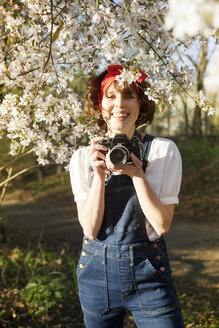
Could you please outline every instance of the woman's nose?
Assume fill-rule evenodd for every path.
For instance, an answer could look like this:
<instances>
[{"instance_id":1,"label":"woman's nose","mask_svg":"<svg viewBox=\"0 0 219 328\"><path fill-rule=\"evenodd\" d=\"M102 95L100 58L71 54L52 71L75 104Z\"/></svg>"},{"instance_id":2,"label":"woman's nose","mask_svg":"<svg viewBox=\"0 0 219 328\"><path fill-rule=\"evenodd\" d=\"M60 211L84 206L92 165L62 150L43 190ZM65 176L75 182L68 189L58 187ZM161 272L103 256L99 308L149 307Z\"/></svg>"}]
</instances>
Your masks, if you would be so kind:
<instances>
[{"instance_id":1,"label":"woman's nose","mask_svg":"<svg viewBox=\"0 0 219 328\"><path fill-rule=\"evenodd\" d=\"M119 108L123 108L125 106L123 97L120 95L119 94L116 98L115 105L115 107Z\"/></svg>"}]
</instances>

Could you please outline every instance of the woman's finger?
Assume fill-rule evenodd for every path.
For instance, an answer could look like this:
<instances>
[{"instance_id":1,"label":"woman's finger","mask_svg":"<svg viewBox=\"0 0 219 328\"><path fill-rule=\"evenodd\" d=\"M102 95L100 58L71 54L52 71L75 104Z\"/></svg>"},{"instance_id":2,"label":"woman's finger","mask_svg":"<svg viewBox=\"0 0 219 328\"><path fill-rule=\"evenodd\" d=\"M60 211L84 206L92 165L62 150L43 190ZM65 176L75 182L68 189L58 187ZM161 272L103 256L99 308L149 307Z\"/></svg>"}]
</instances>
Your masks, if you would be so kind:
<instances>
[{"instance_id":1,"label":"woman's finger","mask_svg":"<svg viewBox=\"0 0 219 328\"><path fill-rule=\"evenodd\" d=\"M106 157L104 153L103 155L103 153L99 151L96 151L92 154L91 159L94 161L101 160L101 159L105 161L105 157Z\"/></svg>"},{"instance_id":2,"label":"woman's finger","mask_svg":"<svg viewBox=\"0 0 219 328\"><path fill-rule=\"evenodd\" d=\"M93 169L97 168L98 167L106 168L105 159L105 155L102 153L98 151L94 151L96 152L90 154L90 164Z\"/></svg>"},{"instance_id":3,"label":"woman's finger","mask_svg":"<svg viewBox=\"0 0 219 328\"><path fill-rule=\"evenodd\" d=\"M143 164L142 164L141 160L134 155L134 153L131 153L130 156L132 161L135 165L137 168L141 168Z\"/></svg>"},{"instance_id":4,"label":"woman's finger","mask_svg":"<svg viewBox=\"0 0 219 328\"><path fill-rule=\"evenodd\" d=\"M93 138L91 141L91 151L97 150L101 150L106 152L109 149L103 145L100 144L100 142L104 140L104 137L95 137L97 138Z\"/></svg>"}]
</instances>

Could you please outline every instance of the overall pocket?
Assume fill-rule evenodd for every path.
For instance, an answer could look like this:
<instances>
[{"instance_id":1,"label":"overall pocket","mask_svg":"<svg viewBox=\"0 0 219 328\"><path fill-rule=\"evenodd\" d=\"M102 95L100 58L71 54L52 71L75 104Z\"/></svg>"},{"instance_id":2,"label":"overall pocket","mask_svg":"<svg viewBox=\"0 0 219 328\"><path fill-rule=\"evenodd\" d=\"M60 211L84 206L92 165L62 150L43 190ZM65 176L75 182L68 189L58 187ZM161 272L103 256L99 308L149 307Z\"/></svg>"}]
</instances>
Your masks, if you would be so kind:
<instances>
[{"instance_id":1,"label":"overall pocket","mask_svg":"<svg viewBox=\"0 0 219 328\"><path fill-rule=\"evenodd\" d=\"M172 310L176 307L177 303L177 299L171 277L165 268L165 264L155 256L148 257L144 259L137 259L133 268L133 279L138 296L139 305L142 310L152 314L161 313Z\"/></svg>"},{"instance_id":2,"label":"overall pocket","mask_svg":"<svg viewBox=\"0 0 219 328\"><path fill-rule=\"evenodd\" d=\"M84 310L94 315L101 315L108 310L108 298L107 283L105 266L102 262L103 258L93 253L89 253L87 250L83 250L80 257L77 269L77 273L79 292L79 296L82 308Z\"/></svg>"}]
</instances>

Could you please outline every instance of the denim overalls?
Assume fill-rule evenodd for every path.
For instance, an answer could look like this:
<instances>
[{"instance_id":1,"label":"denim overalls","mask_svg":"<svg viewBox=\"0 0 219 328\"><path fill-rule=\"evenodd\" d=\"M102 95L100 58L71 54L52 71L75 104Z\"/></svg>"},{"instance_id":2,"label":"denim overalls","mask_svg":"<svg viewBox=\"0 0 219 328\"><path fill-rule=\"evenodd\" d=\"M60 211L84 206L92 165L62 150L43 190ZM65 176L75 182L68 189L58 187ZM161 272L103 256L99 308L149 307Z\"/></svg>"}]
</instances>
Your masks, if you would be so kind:
<instances>
[{"instance_id":1,"label":"denim overalls","mask_svg":"<svg viewBox=\"0 0 219 328\"><path fill-rule=\"evenodd\" d=\"M131 311L138 328L184 328L180 307L172 280L165 243L162 237L153 241L149 240L146 232L144 215L139 204L131 178L126 175L112 175L106 183L105 198L105 212L102 226L97 238L93 240L84 237L82 250L77 269L80 301L84 315L85 328L122 328L126 310ZM152 138L146 134L143 142L148 155Z\"/></svg>"}]
</instances>

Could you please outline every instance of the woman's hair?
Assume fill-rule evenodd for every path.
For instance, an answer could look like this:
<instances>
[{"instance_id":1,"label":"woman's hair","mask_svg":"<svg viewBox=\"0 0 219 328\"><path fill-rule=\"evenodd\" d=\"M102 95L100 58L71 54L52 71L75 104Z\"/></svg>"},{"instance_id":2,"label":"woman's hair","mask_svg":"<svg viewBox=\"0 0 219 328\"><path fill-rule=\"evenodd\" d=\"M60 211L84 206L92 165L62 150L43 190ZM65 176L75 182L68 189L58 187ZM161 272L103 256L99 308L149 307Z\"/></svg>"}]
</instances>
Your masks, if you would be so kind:
<instances>
[{"instance_id":1,"label":"woman's hair","mask_svg":"<svg viewBox=\"0 0 219 328\"><path fill-rule=\"evenodd\" d=\"M105 122L102 117L100 105L99 100L99 95L101 86L101 82L104 77L108 72L107 69L99 75L91 77L88 82L85 94L84 104L85 112L88 116L88 117L92 118L96 117L96 122L100 128L104 126ZM153 119L155 111L155 103L147 98L144 92L150 85L145 81L141 83L135 82L139 88L139 92L137 92L136 86L133 84L124 83L124 88L120 87L117 81L115 79L114 84L117 90L122 90L126 93L132 93L134 90L142 101L142 103L140 111L139 116L136 121L136 127L137 127L143 124L150 124Z\"/></svg>"}]
</instances>

